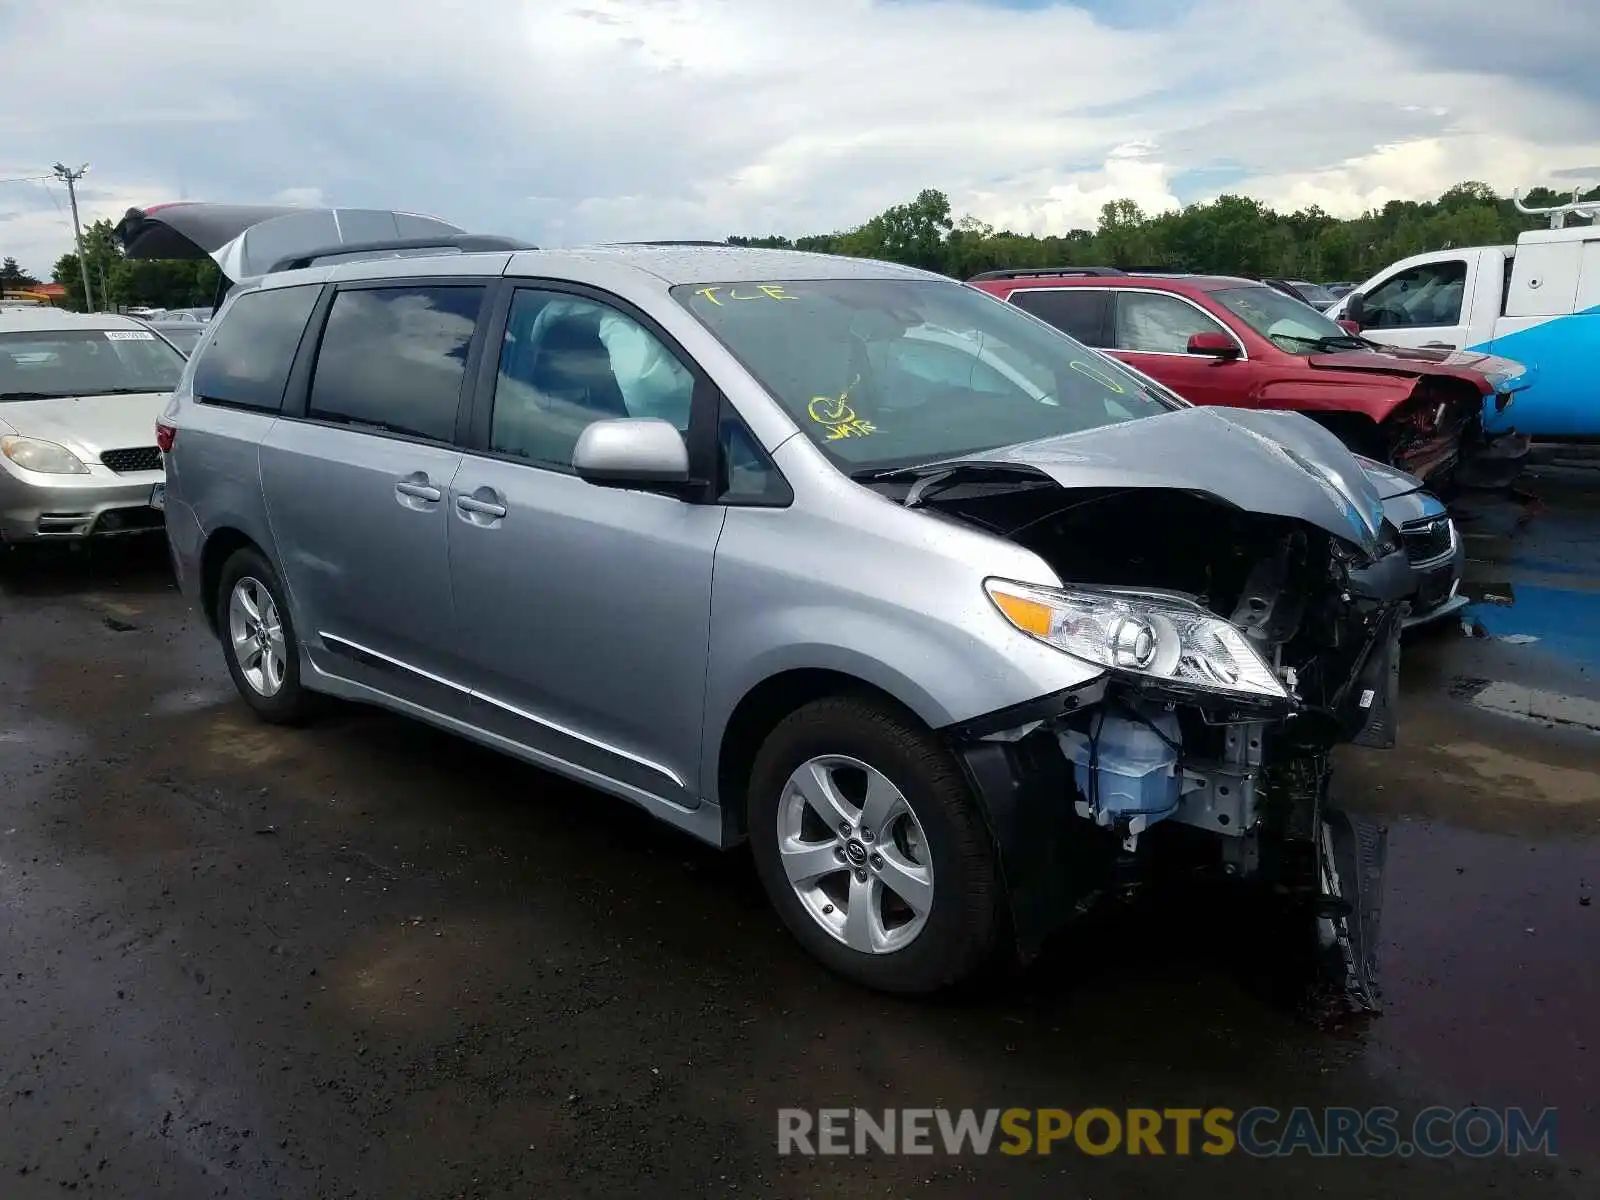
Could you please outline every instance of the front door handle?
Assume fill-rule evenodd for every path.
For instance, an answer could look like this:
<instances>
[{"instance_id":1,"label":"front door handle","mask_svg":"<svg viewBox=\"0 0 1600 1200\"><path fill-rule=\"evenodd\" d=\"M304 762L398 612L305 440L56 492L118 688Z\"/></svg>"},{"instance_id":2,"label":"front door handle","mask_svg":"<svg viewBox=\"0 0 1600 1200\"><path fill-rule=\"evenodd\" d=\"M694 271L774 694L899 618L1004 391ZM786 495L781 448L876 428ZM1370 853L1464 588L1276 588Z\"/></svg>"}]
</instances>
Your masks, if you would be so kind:
<instances>
[{"instance_id":1,"label":"front door handle","mask_svg":"<svg viewBox=\"0 0 1600 1200\"><path fill-rule=\"evenodd\" d=\"M503 519L507 514L507 509L503 504L477 499L471 496L463 495L457 498L457 507L464 513Z\"/></svg>"},{"instance_id":2,"label":"front door handle","mask_svg":"<svg viewBox=\"0 0 1600 1200\"><path fill-rule=\"evenodd\" d=\"M439 502L442 498L442 493L440 489L425 483L420 483L403 480L396 483L396 492L402 495L430 502Z\"/></svg>"},{"instance_id":3,"label":"front door handle","mask_svg":"<svg viewBox=\"0 0 1600 1200\"><path fill-rule=\"evenodd\" d=\"M1435 341L1422 344L1421 348L1426 348L1452 350L1456 350L1458 348L1451 343L1445 342Z\"/></svg>"}]
</instances>

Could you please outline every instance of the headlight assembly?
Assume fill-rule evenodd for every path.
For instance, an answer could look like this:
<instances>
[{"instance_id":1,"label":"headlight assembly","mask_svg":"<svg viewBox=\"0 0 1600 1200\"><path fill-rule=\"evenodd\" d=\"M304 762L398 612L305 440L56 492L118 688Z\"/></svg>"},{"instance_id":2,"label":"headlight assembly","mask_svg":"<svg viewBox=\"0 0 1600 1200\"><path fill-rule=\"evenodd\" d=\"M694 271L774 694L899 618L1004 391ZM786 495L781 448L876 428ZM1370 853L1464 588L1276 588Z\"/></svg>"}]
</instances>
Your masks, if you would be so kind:
<instances>
[{"instance_id":1,"label":"headlight assembly","mask_svg":"<svg viewBox=\"0 0 1600 1200\"><path fill-rule=\"evenodd\" d=\"M1114 670L1223 693L1273 699L1288 698L1283 685L1235 625L1182 598L1083 588L1057 589L993 578L984 585L997 610L1017 629L1071 655Z\"/></svg>"},{"instance_id":2,"label":"headlight assembly","mask_svg":"<svg viewBox=\"0 0 1600 1200\"><path fill-rule=\"evenodd\" d=\"M62 474L88 474L88 467L67 448L51 441L18 436L0 437L0 452L22 469L39 473Z\"/></svg>"}]
</instances>

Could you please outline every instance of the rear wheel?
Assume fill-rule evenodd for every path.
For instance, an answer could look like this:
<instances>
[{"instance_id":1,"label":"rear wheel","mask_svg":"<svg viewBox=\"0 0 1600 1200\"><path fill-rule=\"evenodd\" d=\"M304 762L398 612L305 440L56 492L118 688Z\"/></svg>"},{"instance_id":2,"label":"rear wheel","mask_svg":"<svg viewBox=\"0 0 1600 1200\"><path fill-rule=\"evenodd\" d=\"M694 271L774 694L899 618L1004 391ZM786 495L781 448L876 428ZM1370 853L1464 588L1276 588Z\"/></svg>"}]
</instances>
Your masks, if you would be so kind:
<instances>
[{"instance_id":1,"label":"rear wheel","mask_svg":"<svg viewBox=\"0 0 1600 1200\"><path fill-rule=\"evenodd\" d=\"M842 696L815 701L794 712L772 731L756 757L749 794L749 835L757 868L772 903L792 934L814 955L840 974L877 989L926 994L966 979L992 956L1001 930L1002 888L992 845L967 782L949 752L909 715L868 699Z\"/></svg>"},{"instance_id":2,"label":"rear wheel","mask_svg":"<svg viewBox=\"0 0 1600 1200\"><path fill-rule=\"evenodd\" d=\"M260 718L285 725L301 722L311 714L313 696L301 686L298 647L282 584L271 564L254 548L242 548L229 557L222 569L217 596L216 622L229 671L239 692Z\"/></svg>"}]
</instances>

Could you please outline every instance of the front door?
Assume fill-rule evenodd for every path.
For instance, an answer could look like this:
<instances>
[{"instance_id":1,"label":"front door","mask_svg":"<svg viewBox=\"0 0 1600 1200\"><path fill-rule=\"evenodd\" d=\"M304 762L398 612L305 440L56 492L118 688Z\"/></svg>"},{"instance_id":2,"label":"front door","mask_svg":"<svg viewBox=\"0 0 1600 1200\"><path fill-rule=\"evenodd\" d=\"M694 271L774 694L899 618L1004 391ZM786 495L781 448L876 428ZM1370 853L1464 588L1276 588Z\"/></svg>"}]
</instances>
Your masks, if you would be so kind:
<instances>
[{"instance_id":1,"label":"front door","mask_svg":"<svg viewBox=\"0 0 1600 1200\"><path fill-rule=\"evenodd\" d=\"M716 419L704 385L663 337L615 303L558 291L522 287L511 295L482 445L467 453L447 499L458 638L474 694L474 722L553 760L554 766L638 799L659 798L686 809L697 805L713 560L725 510L667 495L594 486L574 475L570 460L579 434L592 420L642 415L667 419L687 435L693 422Z\"/></svg>"},{"instance_id":2,"label":"front door","mask_svg":"<svg viewBox=\"0 0 1600 1200\"><path fill-rule=\"evenodd\" d=\"M457 670L448 545L450 508L447 498L463 457L452 442L478 315L486 288L429 284L343 288L333 299L303 413L285 414L268 434L260 449L261 476L278 552L312 662L319 669L451 716L465 714L468 695L450 682Z\"/></svg>"},{"instance_id":3,"label":"front door","mask_svg":"<svg viewBox=\"0 0 1600 1200\"><path fill-rule=\"evenodd\" d=\"M1167 386L1195 405L1246 406L1253 392L1251 366L1242 343L1229 329L1189 299L1161 292L1115 289L1112 344L1114 353ZM1231 359L1188 353L1189 338L1199 333L1220 334L1237 343L1239 356Z\"/></svg>"}]
</instances>

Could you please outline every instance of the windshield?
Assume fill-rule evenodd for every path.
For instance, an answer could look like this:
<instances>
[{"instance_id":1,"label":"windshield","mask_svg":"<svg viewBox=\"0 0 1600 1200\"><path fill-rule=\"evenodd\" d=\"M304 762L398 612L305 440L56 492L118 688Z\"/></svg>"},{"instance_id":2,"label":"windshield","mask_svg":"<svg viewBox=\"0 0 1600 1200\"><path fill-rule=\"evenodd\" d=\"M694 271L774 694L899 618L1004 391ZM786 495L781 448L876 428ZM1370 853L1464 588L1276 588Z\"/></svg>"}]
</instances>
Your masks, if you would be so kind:
<instances>
[{"instance_id":1,"label":"windshield","mask_svg":"<svg viewBox=\"0 0 1600 1200\"><path fill-rule=\"evenodd\" d=\"M1330 290L1320 284L1306 281L1290 281L1303 298L1312 305L1329 304L1333 303L1336 298Z\"/></svg>"},{"instance_id":2,"label":"windshield","mask_svg":"<svg viewBox=\"0 0 1600 1200\"><path fill-rule=\"evenodd\" d=\"M934 461L1167 412L1174 407L1121 366L1002 301L962 284L903 279L830 279L760 283L679 285L672 295L714 333L839 467L856 474Z\"/></svg>"},{"instance_id":3,"label":"windshield","mask_svg":"<svg viewBox=\"0 0 1600 1200\"><path fill-rule=\"evenodd\" d=\"M1335 349L1359 348L1366 345L1318 310L1273 288L1265 286L1250 286L1217 290L1211 293L1213 299L1280 348L1293 354L1308 354Z\"/></svg>"},{"instance_id":4,"label":"windshield","mask_svg":"<svg viewBox=\"0 0 1600 1200\"><path fill-rule=\"evenodd\" d=\"M170 392L176 385L186 362L181 354L150 330L78 328L0 334L0 401L142 392Z\"/></svg>"}]
</instances>

